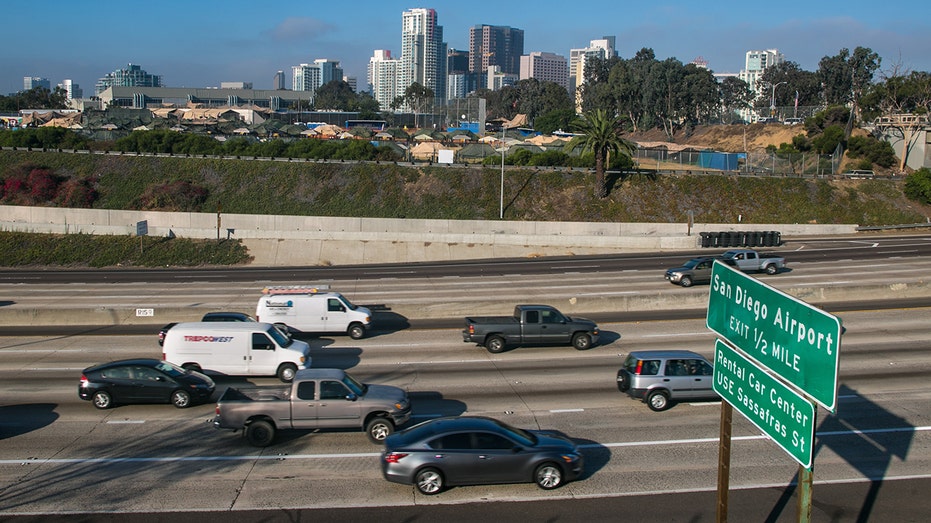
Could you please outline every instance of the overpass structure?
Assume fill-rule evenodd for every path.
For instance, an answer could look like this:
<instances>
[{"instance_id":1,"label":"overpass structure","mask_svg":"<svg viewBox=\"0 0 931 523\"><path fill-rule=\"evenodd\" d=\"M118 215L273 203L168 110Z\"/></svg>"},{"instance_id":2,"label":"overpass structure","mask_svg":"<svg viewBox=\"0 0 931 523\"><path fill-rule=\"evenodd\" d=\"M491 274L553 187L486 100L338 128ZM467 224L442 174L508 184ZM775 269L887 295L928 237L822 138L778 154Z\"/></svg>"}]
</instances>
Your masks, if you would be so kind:
<instances>
[{"instance_id":1,"label":"overpass structure","mask_svg":"<svg viewBox=\"0 0 931 523\"><path fill-rule=\"evenodd\" d=\"M900 162L898 170L903 173L906 167L917 170L924 167L931 168L931 121L927 115L905 114L894 114L877 118L872 125L872 129L879 134L881 138L892 145Z\"/></svg>"}]
</instances>

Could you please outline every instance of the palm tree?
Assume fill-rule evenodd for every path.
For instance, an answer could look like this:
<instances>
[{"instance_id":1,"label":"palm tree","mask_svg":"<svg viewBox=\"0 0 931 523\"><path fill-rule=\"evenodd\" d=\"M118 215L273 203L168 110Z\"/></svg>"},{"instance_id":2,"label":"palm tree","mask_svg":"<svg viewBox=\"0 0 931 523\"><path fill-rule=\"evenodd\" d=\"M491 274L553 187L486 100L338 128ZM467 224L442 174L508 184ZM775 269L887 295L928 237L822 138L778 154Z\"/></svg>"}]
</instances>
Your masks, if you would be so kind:
<instances>
[{"instance_id":1,"label":"palm tree","mask_svg":"<svg viewBox=\"0 0 931 523\"><path fill-rule=\"evenodd\" d=\"M608 112L602 109L598 109L593 111L584 113L581 120L576 120L571 127L581 134L572 138L565 146L565 150L570 152L576 148L593 152L595 157L595 196L599 198L605 198L608 194L605 177L606 163L609 153L620 154L631 157L636 145L620 136L621 128L619 119L615 116L609 116Z\"/></svg>"}]
</instances>

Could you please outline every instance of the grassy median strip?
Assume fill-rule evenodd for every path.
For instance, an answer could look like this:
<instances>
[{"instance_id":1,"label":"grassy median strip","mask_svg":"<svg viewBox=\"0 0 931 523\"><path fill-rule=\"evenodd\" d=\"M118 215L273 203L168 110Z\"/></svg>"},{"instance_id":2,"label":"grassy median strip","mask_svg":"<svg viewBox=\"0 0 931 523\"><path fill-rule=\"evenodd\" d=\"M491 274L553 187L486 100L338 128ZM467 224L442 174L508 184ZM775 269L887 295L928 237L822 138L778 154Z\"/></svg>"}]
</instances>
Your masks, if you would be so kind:
<instances>
[{"instance_id":1,"label":"grassy median strip","mask_svg":"<svg viewBox=\"0 0 931 523\"><path fill-rule=\"evenodd\" d=\"M48 266L71 267L187 267L241 264L251 260L247 250L239 240L206 240L145 236L100 236L84 234L46 234L11 232L0 232L0 266L9 267Z\"/></svg>"}]
</instances>

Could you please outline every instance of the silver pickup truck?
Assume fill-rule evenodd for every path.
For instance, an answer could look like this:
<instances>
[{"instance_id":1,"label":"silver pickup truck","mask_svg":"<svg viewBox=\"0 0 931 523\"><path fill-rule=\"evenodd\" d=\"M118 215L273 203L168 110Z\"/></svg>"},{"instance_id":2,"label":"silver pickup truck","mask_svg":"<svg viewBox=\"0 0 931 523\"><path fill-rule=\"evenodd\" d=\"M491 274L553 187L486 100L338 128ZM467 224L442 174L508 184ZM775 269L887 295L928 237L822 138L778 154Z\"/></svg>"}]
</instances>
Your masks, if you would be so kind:
<instances>
[{"instance_id":1,"label":"silver pickup truck","mask_svg":"<svg viewBox=\"0 0 931 523\"><path fill-rule=\"evenodd\" d=\"M243 430L245 437L250 444L261 447L270 445L279 429L338 429L363 428L372 442L380 443L399 426L410 420L411 410L409 397L404 390L393 386L363 384L339 369L304 369L298 371L290 386L281 386L242 388L228 388L218 401L213 424L217 429Z\"/></svg>"},{"instance_id":2,"label":"silver pickup truck","mask_svg":"<svg viewBox=\"0 0 931 523\"><path fill-rule=\"evenodd\" d=\"M748 272L764 272L770 275L776 274L786 268L786 260L782 257L760 253L756 251L748 249L727 250L720 258L733 260L741 271Z\"/></svg>"}]
</instances>

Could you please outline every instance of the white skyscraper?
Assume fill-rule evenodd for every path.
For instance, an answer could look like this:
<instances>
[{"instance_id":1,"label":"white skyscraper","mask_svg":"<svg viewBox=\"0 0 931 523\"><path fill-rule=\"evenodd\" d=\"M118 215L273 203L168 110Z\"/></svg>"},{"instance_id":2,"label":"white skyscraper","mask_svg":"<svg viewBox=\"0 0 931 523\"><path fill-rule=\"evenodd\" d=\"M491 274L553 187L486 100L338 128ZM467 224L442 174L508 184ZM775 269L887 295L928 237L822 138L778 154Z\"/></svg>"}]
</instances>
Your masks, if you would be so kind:
<instances>
[{"instance_id":1,"label":"white skyscraper","mask_svg":"<svg viewBox=\"0 0 931 523\"><path fill-rule=\"evenodd\" d=\"M390 50L375 50L369 61L367 73L367 80L373 97L379 104L381 110L387 111L394 98L399 95L398 88L398 72L400 60L392 58ZM404 94L402 89L400 94Z\"/></svg>"},{"instance_id":2,"label":"white skyscraper","mask_svg":"<svg viewBox=\"0 0 931 523\"><path fill-rule=\"evenodd\" d=\"M343 76L343 72L338 61L332 61L325 59L316 59L313 64L301 64L297 66L292 66L292 90L297 91L309 91L314 92L325 84L335 80L342 80Z\"/></svg>"},{"instance_id":3,"label":"white skyscraper","mask_svg":"<svg viewBox=\"0 0 931 523\"><path fill-rule=\"evenodd\" d=\"M738 77L749 85L751 89L759 94L763 93L757 83L767 68L776 65L785 61L784 55L776 49L771 49L767 50L751 50L746 53L745 68L739 73Z\"/></svg>"},{"instance_id":4,"label":"white skyscraper","mask_svg":"<svg viewBox=\"0 0 931 523\"><path fill-rule=\"evenodd\" d=\"M605 36L601 38L592 40L587 48L575 49L570 49L569 68L569 86L571 90L575 90L584 80L584 69L586 59L592 57L602 59L617 57L617 53L615 45L616 40L616 36Z\"/></svg>"},{"instance_id":5,"label":"white skyscraper","mask_svg":"<svg viewBox=\"0 0 931 523\"><path fill-rule=\"evenodd\" d=\"M400 96L411 85L416 82L432 90L438 103L445 101L446 89L447 46L443 39L443 28L437 24L437 15L435 9L415 8L404 12L402 16L402 40L401 55L398 73L398 86Z\"/></svg>"}]
</instances>

